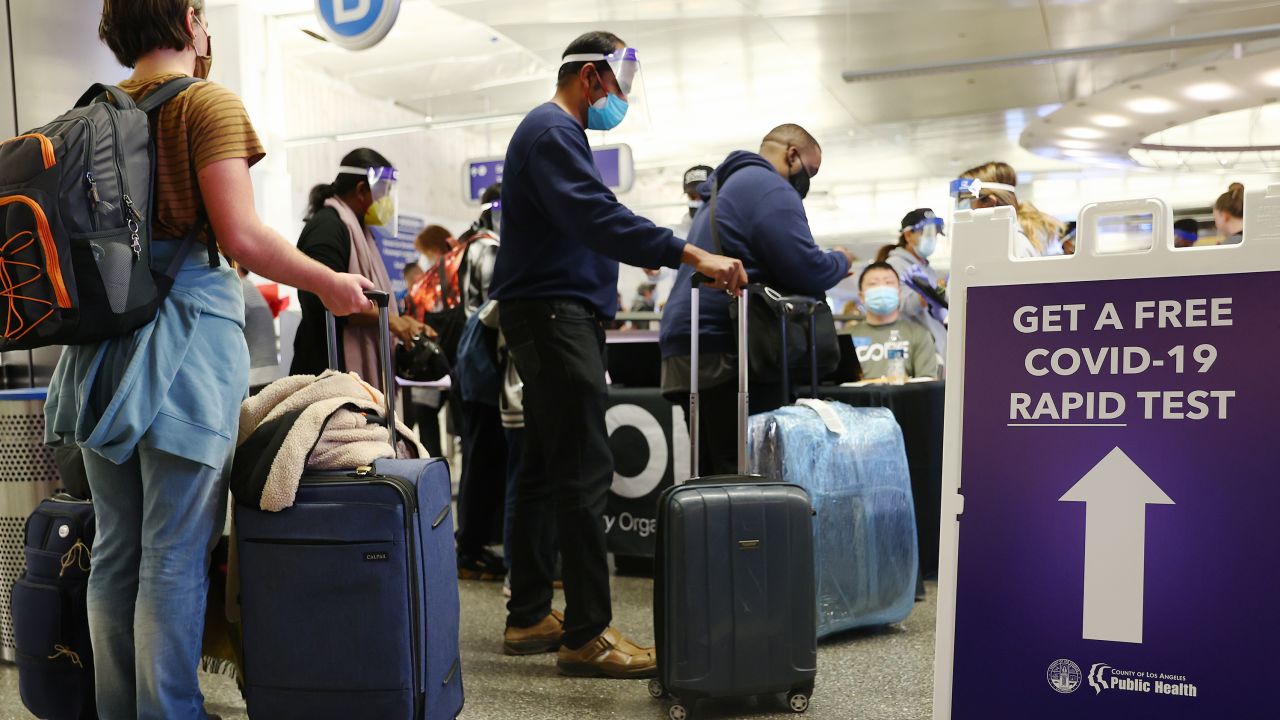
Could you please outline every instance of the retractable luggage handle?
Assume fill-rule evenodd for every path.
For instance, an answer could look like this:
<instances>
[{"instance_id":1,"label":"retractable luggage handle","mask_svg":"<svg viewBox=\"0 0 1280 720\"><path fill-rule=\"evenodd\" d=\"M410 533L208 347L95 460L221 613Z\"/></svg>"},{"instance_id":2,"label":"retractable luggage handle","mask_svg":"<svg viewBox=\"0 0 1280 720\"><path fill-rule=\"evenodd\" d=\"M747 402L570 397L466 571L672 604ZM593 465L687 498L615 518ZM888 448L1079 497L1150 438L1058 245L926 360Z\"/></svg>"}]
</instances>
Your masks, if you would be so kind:
<instances>
[{"instance_id":1,"label":"retractable luggage handle","mask_svg":"<svg viewBox=\"0 0 1280 720\"><path fill-rule=\"evenodd\" d=\"M699 444L699 365L700 285L714 283L712 279L700 273L694 273L691 282L690 409L689 418L689 433L691 445L691 475L697 477L700 469ZM749 391L748 380L747 324L748 290L744 287L738 298L739 307L738 318L738 405L737 412L738 430L737 467L739 475L748 475L747 429Z\"/></svg>"},{"instance_id":2,"label":"retractable luggage handle","mask_svg":"<svg viewBox=\"0 0 1280 720\"><path fill-rule=\"evenodd\" d=\"M382 388L384 395L384 413L388 428L390 445L395 448L397 443L396 420L394 402L394 374L392 362L392 348L390 332L389 293L376 290L365 290L363 295L378 306L378 351ZM339 366L339 352L337 343L336 322L334 315L326 309L325 316L329 368L337 370Z\"/></svg>"}]
</instances>

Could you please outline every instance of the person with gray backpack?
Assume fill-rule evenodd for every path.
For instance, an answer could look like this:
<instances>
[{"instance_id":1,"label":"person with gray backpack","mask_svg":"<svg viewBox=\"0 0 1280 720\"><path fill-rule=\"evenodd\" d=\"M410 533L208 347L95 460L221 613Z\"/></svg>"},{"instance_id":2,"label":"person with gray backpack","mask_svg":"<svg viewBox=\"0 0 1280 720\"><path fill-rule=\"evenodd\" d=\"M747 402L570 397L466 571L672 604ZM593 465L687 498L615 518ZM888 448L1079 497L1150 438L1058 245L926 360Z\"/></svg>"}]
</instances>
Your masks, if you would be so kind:
<instances>
[{"instance_id":1,"label":"person with gray backpack","mask_svg":"<svg viewBox=\"0 0 1280 720\"><path fill-rule=\"evenodd\" d=\"M249 359L243 333L244 303L240 282L222 254L275 281L314 292L337 315L370 309L366 278L333 271L306 257L257 217L249 169L264 153L239 97L206 79L213 56L203 0L104 0L98 35L133 74L118 87L94 85L73 110L44 127L0 145L0 210L6 231L4 288L13 302L0 349L66 344L50 386L46 410L46 442L56 447L81 447L98 525L86 598L99 716L104 719L203 720L207 717L197 679L211 549L223 530L227 489L224 468L234 447L241 400L247 395Z\"/></svg>"}]
</instances>

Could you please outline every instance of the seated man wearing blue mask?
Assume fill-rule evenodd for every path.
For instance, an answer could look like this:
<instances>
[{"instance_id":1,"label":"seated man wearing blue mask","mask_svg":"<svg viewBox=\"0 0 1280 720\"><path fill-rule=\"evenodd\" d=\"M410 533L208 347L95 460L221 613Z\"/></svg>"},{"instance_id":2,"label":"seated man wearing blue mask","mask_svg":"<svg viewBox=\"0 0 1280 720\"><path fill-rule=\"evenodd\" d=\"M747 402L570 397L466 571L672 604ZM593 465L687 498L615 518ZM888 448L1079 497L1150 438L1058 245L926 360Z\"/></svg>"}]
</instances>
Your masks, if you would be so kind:
<instances>
[{"instance_id":1,"label":"seated man wearing blue mask","mask_svg":"<svg viewBox=\"0 0 1280 720\"><path fill-rule=\"evenodd\" d=\"M866 266L859 279L860 298L866 313L866 320L850 332L865 379L884 378L887 373L887 352L895 342L905 350L906 372L909 377L938 377L938 363L933 336L922 324L900 316L900 282L897 272L887 262L876 262Z\"/></svg>"}]
</instances>

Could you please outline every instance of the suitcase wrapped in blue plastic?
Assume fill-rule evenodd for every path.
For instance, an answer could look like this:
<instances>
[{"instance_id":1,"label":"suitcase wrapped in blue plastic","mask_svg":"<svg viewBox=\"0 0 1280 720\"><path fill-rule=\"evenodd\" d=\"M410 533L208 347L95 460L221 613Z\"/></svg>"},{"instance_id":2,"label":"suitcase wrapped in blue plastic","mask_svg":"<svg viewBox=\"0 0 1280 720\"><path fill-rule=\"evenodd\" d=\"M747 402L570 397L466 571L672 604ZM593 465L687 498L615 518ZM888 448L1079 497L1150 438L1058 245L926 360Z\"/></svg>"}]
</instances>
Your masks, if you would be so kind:
<instances>
[{"instance_id":1,"label":"suitcase wrapped in blue plastic","mask_svg":"<svg viewBox=\"0 0 1280 720\"><path fill-rule=\"evenodd\" d=\"M799 404L752 417L749 437L752 472L803 487L810 493L816 514L814 528L819 638L858 627L899 623L909 615L914 604L918 558L917 535L909 473L901 430L890 410L883 408L854 408L838 402L825 402L828 417L825 421L814 408Z\"/></svg>"}]
</instances>

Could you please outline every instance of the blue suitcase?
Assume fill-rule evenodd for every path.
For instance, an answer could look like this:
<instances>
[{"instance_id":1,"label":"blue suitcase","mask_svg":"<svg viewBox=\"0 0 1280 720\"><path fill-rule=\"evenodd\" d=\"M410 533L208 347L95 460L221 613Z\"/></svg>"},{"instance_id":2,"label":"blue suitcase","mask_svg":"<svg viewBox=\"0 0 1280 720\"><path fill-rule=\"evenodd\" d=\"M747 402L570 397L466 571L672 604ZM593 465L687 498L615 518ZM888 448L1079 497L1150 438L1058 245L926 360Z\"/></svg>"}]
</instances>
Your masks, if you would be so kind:
<instances>
[{"instance_id":1,"label":"blue suitcase","mask_svg":"<svg viewBox=\"0 0 1280 720\"><path fill-rule=\"evenodd\" d=\"M654 622L657 645L658 677L650 682L649 691L654 698L673 698L667 714L671 720L687 720L701 699L780 695L791 712L807 711L817 675L814 585L813 511L806 491L801 487L746 473L746 449L740 444L738 475L698 478L664 491L659 501L654 598ZM746 323L739 334L739 440L746 443ZM693 469L698 467L698 372L691 372L690 421ZM698 368L698 291L696 283L693 288L691 368ZM741 317L746 317L746 293L740 299Z\"/></svg>"},{"instance_id":2,"label":"blue suitcase","mask_svg":"<svg viewBox=\"0 0 1280 720\"><path fill-rule=\"evenodd\" d=\"M244 634L245 691L249 717L266 720L447 720L458 716L464 701L459 649L459 602L452 519L450 474L446 460L382 460L347 473L308 473L302 477L294 506L276 514L237 504L235 516L240 575L240 605ZM379 293L383 369L390 368L385 293ZM394 427L394 411L388 402L388 425ZM330 333L331 362L336 353Z\"/></svg>"},{"instance_id":3,"label":"blue suitcase","mask_svg":"<svg viewBox=\"0 0 1280 720\"><path fill-rule=\"evenodd\" d=\"M24 525L25 573L12 585L10 598L20 695L24 705L37 717L53 720L96 720L93 660L88 623L86 597L92 547L95 535L95 517L92 502L61 493L42 501Z\"/></svg>"},{"instance_id":4,"label":"blue suitcase","mask_svg":"<svg viewBox=\"0 0 1280 720\"><path fill-rule=\"evenodd\" d=\"M751 471L805 487L815 507L814 536L819 638L854 628L902 622L914 607L918 561L918 544L910 479L902 433L891 411L885 408L854 408L838 402L825 402L816 407L799 404L751 417ZM831 418L825 422L819 411Z\"/></svg>"}]
</instances>

